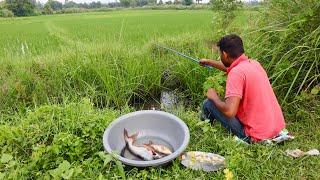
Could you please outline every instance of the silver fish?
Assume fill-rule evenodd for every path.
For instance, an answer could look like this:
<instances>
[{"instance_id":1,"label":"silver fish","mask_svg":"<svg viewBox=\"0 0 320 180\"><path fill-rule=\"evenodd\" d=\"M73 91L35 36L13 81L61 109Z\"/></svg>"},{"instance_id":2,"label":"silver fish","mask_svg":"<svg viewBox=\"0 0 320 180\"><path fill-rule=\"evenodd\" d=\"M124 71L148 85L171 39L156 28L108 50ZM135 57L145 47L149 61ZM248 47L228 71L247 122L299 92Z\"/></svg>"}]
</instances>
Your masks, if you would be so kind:
<instances>
[{"instance_id":1,"label":"silver fish","mask_svg":"<svg viewBox=\"0 0 320 180\"><path fill-rule=\"evenodd\" d=\"M136 133L130 136L129 137L128 133L126 129L124 129L124 139L127 147L130 152L134 155L139 157L144 160L148 160L147 161L161 158L162 157L151 148L147 146L143 145L142 146L136 145L134 143L136 140L139 133Z\"/></svg>"},{"instance_id":2,"label":"silver fish","mask_svg":"<svg viewBox=\"0 0 320 180\"><path fill-rule=\"evenodd\" d=\"M154 152L159 154L165 156L172 154L172 151L167 147L163 145L161 145L155 144L151 141L150 140L148 144L143 144L146 146L151 148Z\"/></svg>"}]
</instances>

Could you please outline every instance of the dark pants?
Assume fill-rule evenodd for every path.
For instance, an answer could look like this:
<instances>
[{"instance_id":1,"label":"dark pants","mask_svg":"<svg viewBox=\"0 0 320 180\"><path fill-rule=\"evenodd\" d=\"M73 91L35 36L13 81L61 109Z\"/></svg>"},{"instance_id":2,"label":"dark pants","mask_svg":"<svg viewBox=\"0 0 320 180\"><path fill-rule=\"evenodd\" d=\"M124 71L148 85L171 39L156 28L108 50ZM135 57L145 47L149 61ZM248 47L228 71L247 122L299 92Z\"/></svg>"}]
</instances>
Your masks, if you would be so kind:
<instances>
[{"instance_id":1,"label":"dark pants","mask_svg":"<svg viewBox=\"0 0 320 180\"><path fill-rule=\"evenodd\" d=\"M244 132L243 126L240 122L238 118L234 117L230 119L228 118L217 109L215 105L212 101L207 99L207 100L204 101L203 108L203 115L213 123L215 119L219 121L222 125L224 127L230 132L231 132L239 138L243 140L248 143L252 142L251 141L250 137L246 136Z\"/></svg>"}]
</instances>

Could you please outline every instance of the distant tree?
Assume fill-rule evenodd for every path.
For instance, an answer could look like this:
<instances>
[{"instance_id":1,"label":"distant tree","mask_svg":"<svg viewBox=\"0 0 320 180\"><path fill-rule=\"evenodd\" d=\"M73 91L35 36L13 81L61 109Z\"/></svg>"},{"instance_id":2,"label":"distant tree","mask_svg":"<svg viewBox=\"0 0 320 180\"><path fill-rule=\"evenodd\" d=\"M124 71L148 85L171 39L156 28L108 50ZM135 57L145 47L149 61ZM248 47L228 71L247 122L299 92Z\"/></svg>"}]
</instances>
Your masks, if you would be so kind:
<instances>
[{"instance_id":1,"label":"distant tree","mask_svg":"<svg viewBox=\"0 0 320 180\"><path fill-rule=\"evenodd\" d=\"M53 14L53 10L50 5L51 4L46 3L44 6L44 8L42 12L44 13L42 14Z\"/></svg>"},{"instance_id":2,"label":"distant tree","mask_svg":"<svg viewBox=\"0 0 320 180\"><path fill-rule=\"evenodd\" d=\"M163 3L163 1L161 0L159 0L159 3L157 4L162 5Z\"/></svg>"},{"instance_id":3,"label":"distant tree","mask_svg":"<svg viewBox=\"0 0 320 180\"><path fill-rule=\"evenodd\" d=\"M40 10L44 8L44 4L43 4L39 1L37 1L36 4L36 8Z\"/></svg>"},{"instance_id":4,"label":"distant tree","mask_svg":"<svg viewBox=\"0 0 320 180\"><path fill-rule=\"evenodd\" d=\"M88 9L89 7L90 6L86 3L81 3L77 5L79 6L77 7L84 8Z\"/></svg>"},{"instance_id":5,"label":"distant tree","mask_svg":"<svg viewBox=\"0 0 320 180\"><path fill-rule=\"evenodd\" d=\"M181 1L177 0L173 0L175 1L172 3L177 4L181 4Z\"/></svg>"},{"instance_id":6,"label":"distant tree","mask_svg":"<svg viewBox=\"0 0 320 180\"><path fill-rule=\"evenodd\" d=\"M100 1L96 2L94 1L90 3L89 6L89 7L94 9L95 8L101 8L102 5Z\"/></svg>"},{"instance_id":7,"label":"distant tree","mask_svg":"<svg viewBox=\"0 0 320 180\"><path fill-rule=\"evenodd\" d=\"M144 6L148 4L148 0L137 0L137 6L141 6L140 7Z\"/></svg>"},{"instance_id":8,"label":"distant tree","mask_svg":"<svg viewBox=\"0 0 320 180\"><path fill-rule=\"evenodd\" d=\"M63 8L77 8L78 6L78 4L72 1L65 1L65 5L64 3Z\"/></svg>"},{"instance_id":9,"label":"distant tree","mask_svg":"<svg viewBox=\"0 0 320 180\"><path fill-rule=\"evenodd\" d=\"M148 4L151 5L155 5L157 2L157 0L148 0Z\"/></svg>"},{"instance_id":10,"label":"distant tree","mask_svg":"<svg viewBox=\"0 0 320 180\"><path fill-rule=\"evenodd\" d=\"M120 7L121 5L121 3L119 2L111 2L107 4L107 7L113 8L116 7Z\"/></svg>"},{"instance_id":11,"label":"distant tree","mask_svg":"<svg viewBox=\"0 0 320 180\"><path fill-rule=\"evenodd\" d=\"M0 9L3 9L5 6L5 1L0 1Z\"/></svg>"},{"instance_id":12,"label":"distant tree","mask_svg":"<svg viewBox=\"0 0 320 180\"><path fill-rule=\"evenodd\" d=\"M212 6L214 10L218 10L231 11L235 10L242 6L242 5L241 1L235 0L211 0Z\"/></svg>"},{"instance_id":13,"label":"distant tree","mask_svg":"<svg viewBox=\"0 0 320 180\"><path fill-rule=\"evenodd\" d=\"M0 8L0 17L6 17L4 18L14 17L14 16L13 12L7 9L4 9Z\"/></svg>"},{"instance_id":14,"label":"distant tree","mask_svg":"<svg viewBox=\"0 0 320 180\"><path fill-rule=\"evenodd\" d=\"M182 3L183 5L187 5L188 6L192 4L193 2L193 0L183 0Z\"/></svg>"},{"instance_id":15,"label":"distant tree","mask_svg":"<svg viewBox=\"0 0 320 180\"><path fill-rule=\"evenodd\" d=\"M34 0L6 0L5 3L5 8L6 8L14 13L15 16L29 16L34 14L35 7L36 1Z\"/></svg>"},{"instance_id":16,"label":"distant tree","mask_svg":"<svg viewBox=\"0 0 320 180\"><path fill-rule=\"evenodd\" d=\"M172 4L172 1L168 1L164 4L168 4L168 5Z\"/></svg>"},{"instance_id":17,"label":"distant tree","mask_svg":"<svg viewBox=\"0 0 320 180\"><path fill-rule=\"evenodd\" d=\"M129 7L130 5L130 0L120 0L121 5L125 7Z\"/></svg>"},{"instance_id":18,"label":"distant tree","mask_svg":"<svg viewBox=\"0 0 320 180\"><path fill-rule=\"evenodd\" d=\"M63 9L62 8L62 3L58 1L52 0L48 0L46 4L44 5L48 5L47 4L51 7L51 9L55 11Z\"/></svg>"},{"instance_id":19,"label":"distant tree","mask_svg":"<svg viewBox=\"0 0 320 180\"><path fill-rule=\"evenodd\" d=\"M203 1L201 0L196 0L197 4L201 4L199 3Z\"/></svg>"},{"instance_id":20,"label":"distant tree","mask_svg":"<svg viewBox=\"0 0 320 180\"><path fill-rule=\"evenodd\" d=\"M138 3L138 0L129 0L130 2L130 7L136 7Z\"/></svg>"}]
</instances>

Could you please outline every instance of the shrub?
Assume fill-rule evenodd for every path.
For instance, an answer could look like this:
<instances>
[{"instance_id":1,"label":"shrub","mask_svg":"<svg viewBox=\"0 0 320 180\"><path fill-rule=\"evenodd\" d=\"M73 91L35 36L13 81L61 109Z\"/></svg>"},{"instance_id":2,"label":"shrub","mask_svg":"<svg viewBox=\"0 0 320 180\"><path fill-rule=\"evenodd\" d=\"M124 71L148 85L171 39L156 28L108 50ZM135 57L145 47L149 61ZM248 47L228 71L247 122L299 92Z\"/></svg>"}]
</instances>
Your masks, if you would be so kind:
<instances>
[{"instance_id":1,"label":"shrub","mask_svg":"<svg viewBox=\"0 0 320 180\"><path fill-rule=\"evenodd\" d=\"M14 17L14 16L13 12L7 9L3 9L1 10L0 11L0 17Z\"/></svg>"},{"instance_id":2,"label":"shrub","mask_svg":"<svg viewBox=\"0 0 320 180\"><path fill-rule=\"evenodd\" d=\"M5 3L7 9L11 10L14 14L16 16L29 16L34 15L35 5L35 1L29 0L6 0Z\"/></svg>"},{"instance_id":3,"label":"shrub","mask_svg":"<svg viewBox=\"0 0 320 180\"><path fill-rule=\"evenodd\" d=\"M319 39L320 35L320 1L314 0L307 1L281 0L272 0L268 2L268 7L265 16L265 25L267 28L259 29L260 37L255 39L254 44L257 44L255 54L259 59L263 60L273 86L277 91L280 98L284 103L292 100L302 91L308 91L320 83L320 75L319 71L320 67L320 43Z\"/></svg>"}]
</instances>

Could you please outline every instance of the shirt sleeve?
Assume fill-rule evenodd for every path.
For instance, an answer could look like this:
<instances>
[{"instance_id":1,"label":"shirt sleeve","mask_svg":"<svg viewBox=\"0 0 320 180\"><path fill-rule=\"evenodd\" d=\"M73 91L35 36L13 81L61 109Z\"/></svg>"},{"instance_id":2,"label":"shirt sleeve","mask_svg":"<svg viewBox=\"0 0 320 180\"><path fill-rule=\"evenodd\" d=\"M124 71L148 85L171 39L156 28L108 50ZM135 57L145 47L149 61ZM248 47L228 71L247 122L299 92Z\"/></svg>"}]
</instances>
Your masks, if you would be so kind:
<instances>
[{"instance_id":1,"label":"shirt sleeve","mask_svg":"<svg viewBox=\"0 0 320 180\"><path fill-rule=\"evenodd\" d=\"M234 96L242 98L243 96L243 92L245 84L245 76L242 71L237 71L233 70L235 71L230 71L228 75L226 85L226 89L225 98L232 97Z\"/></svg>"}]
</instances>

